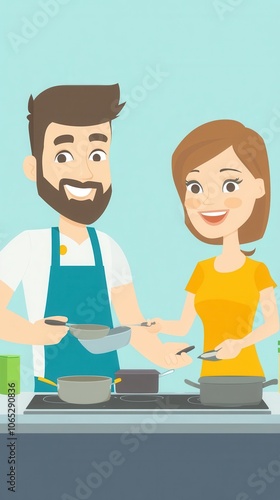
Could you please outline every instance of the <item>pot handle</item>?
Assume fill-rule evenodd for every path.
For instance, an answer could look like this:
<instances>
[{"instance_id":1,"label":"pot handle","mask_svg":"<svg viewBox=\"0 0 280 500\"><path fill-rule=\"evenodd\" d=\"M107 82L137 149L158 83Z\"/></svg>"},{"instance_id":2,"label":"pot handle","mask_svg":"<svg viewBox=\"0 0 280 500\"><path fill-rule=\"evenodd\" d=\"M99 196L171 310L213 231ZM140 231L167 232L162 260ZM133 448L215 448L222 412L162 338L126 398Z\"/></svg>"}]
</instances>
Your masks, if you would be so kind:
<instances>
[{"instance_id":1,"label":"pot handle","mask_svg":"<svg viewBox=\"0 0 280 500\"><path fill-rule=\"evenodd\" d=\"M172 369L161 373L159 373L159 377L162 377L168 375L172 373L174 373L174 371L176 370Z\"/></svg>"},{"instance_id":2,"label":"pot handle","mask_svg":"<svg viewBox=\"0 0 280 500\"><path fill-rule=\"evenodd\" d=\"M196 388L200 388L200 384L198 383L193 382L187 379L185 379L184 382L189 385Z\"/></svg>"},{"instance_id":3,"label":"pot handle","mask_svg":"<svg viewBox=\"0 0 280 500\"><path fill-rule=\"evenodd\" d=\"M263 382L262 386L263 388L267 387L271 385L275 385L278 384L278 379L271 379L271 380Z\"/></svg>"}]
</instances>

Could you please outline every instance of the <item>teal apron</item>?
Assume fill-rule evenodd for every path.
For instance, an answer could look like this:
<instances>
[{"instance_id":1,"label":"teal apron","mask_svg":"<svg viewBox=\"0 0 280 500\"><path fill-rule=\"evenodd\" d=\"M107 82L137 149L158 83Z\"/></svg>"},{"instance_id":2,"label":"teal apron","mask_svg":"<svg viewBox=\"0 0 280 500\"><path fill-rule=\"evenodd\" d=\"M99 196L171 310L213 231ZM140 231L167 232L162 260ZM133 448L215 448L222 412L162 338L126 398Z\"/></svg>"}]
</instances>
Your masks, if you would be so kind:
<instances>
[{"instance_id":1,"label":"teal apron","mask_svg":"<svg viewBox=\"0 0 280 500\"><path fill-rule=\"evenodd\" d=\"M98 239L94 228L88 227L88 231L95 259L95 266L60 266L60 238L58 228L52 228L52 258L47 299L44 317L57 316L67 316L69 323L80 324L90 323L107 325L111 328L113 327L109 297L104 268ZM119 368L118 356L116 351L97 355L93 354L86 350L69 331L66 336L58 344L44 346L45 362L45 377L56 382L59 376L76 375L100 375L112 377ZM35 392L56 392L57 388L39 381L35 376Z\"/></svg>"}]
</instances>

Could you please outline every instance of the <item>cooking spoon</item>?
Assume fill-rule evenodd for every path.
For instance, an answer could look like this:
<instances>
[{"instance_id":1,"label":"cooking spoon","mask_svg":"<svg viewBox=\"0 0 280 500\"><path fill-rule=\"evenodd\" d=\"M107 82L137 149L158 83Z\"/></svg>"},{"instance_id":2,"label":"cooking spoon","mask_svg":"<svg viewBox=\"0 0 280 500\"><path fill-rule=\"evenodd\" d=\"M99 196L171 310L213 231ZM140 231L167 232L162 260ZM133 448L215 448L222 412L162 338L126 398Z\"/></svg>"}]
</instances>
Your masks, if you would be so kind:
<instances>
[{"instance_id":1,"label":"cooking spoon","mask_svg":"<svg viewBox=\"0 0 280 500\"><path fill-rule=\"evenodd\" d=\"M221 359L216 357L216 354L220 349L216 350L207 351L203 353L199 356L197 357L200 359L210 361L221 361Z\"/></svg>"}]
</instances>

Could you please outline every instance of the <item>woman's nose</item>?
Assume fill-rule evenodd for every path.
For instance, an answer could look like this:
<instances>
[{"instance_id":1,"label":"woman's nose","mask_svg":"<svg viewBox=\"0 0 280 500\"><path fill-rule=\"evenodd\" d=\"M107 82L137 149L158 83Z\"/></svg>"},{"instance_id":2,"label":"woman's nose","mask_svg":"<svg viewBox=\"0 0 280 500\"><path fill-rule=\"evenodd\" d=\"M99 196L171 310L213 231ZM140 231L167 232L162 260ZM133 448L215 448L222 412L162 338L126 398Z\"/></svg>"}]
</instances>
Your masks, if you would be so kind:
<instances>
[{"instance_id":1,"label":"woman's nose","mask_svg":"<svg viewBox=\"0 0 280 500\"><path fill-rule=\"evenodd\" d=\"M212 197L206 196L205 197L203 201L203 204L206 205L212 205L216 202L215 201Z\"/></svg>"},{"instance_id":2,"label":"woman's nose","mask_svg":"<svg viewBox=\"0 0 280 500\"><path fill-rule=\"evenodd\" d=\"M217 199L220 194L220 190L218 185L217 184L213 182L207 186L207 190L204 193L205 197L204 198L203 203L207 205L211 205L215 203Z\"/></svg>"}]
</instances>

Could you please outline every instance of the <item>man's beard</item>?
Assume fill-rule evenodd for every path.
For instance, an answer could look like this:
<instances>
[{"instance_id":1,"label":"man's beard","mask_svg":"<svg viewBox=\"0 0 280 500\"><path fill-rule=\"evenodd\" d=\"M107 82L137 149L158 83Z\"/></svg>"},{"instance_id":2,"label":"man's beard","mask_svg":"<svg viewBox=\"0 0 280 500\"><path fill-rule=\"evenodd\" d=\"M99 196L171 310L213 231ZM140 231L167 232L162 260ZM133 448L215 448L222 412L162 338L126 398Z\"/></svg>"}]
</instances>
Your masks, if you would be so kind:
<instances>
[{"instance_id":1,"label":"man's beard","mask_svg":"<svg viewBox=\"0 0 280 500\"><path fill-rule=\"evenodd\" d=\"M37 173L37 188L39 196L49 205L61 215L72 221L82 224L91 224L98 220L105 210L110 200L112 192L112 188L111 185L105 193L103 191L103 185L99 182L86 182L84 183L69 179L62 179L59 184L59 189L54 188L45 178L42 171L42 166L38 164ZM80 188L92 188L97 190L92 201L89 199L85 200L68 199L64 186L66 184Z\"/></svg>"}]
</instances>

